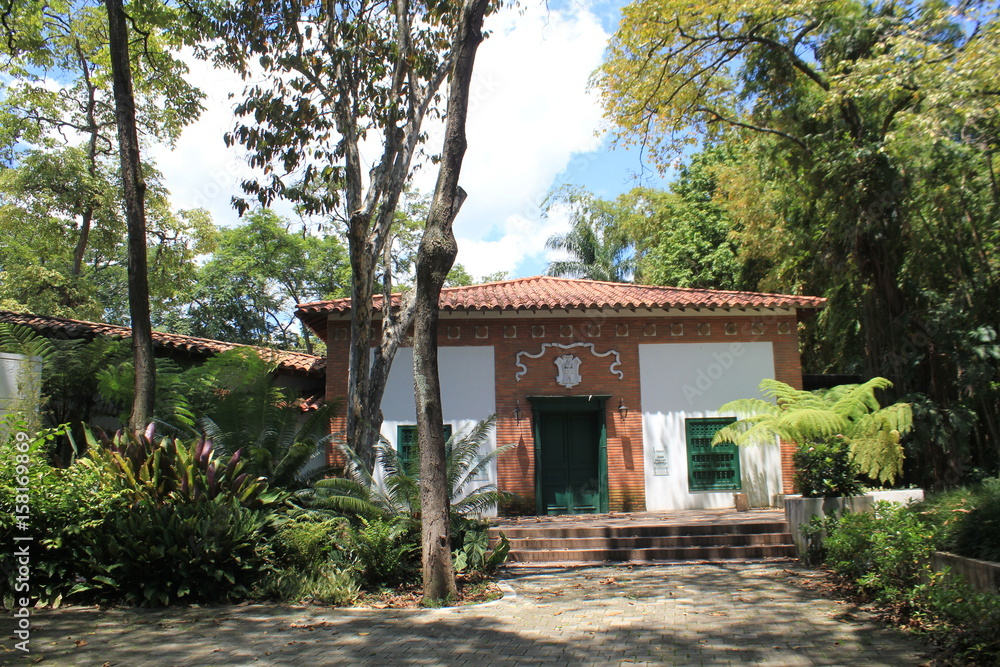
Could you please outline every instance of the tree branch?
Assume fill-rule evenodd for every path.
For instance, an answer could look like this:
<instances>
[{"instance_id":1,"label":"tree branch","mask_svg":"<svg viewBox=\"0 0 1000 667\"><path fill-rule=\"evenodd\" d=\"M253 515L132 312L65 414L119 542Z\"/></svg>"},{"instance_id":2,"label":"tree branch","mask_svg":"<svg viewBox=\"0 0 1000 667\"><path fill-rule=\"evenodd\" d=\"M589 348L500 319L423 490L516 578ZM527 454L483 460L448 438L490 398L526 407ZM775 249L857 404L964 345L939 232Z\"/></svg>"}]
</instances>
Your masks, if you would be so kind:
<instances>
[{"instance_id":1,"label":"tree branch","mask_svg":"<svg viewBox=\"0 0 1000 667\"><path fill-rule=\"evenodd\" d=\"M705 107L695 107L693 110L697 112L709 114L716 120L708 122L721 122L746 129L756 132L770 134L784 138L797 144L807 152L811 154L811 150L804 140L789 133L771 128L759 126L729 118L712 109Z\"/></svg>"}]
</instances>

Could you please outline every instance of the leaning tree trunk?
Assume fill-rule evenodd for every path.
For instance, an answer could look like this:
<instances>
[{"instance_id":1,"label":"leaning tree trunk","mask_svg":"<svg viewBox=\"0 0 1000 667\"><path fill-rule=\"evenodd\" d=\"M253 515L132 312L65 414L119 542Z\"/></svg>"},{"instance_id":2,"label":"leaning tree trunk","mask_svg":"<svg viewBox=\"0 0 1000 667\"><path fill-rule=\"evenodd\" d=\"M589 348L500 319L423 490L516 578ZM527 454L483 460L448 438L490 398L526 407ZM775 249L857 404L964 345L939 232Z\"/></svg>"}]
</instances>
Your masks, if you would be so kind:
<instances>
[{"instance_id":1,"label":"leaning tree trunk","mask_svg":"<svg viewBox=\"0 0 1000 667\"><path fill-rule=\"evenodd\" d=\"M463 6L454 46L455 64L451 74L443 151L434 195L417 257L415 296L416 306L414 333L414 378L420 460L420 475L423 579L423 596L425 601L449 599L457 596L450 541L449 500L437 348L438 303L441 289L458 251L451 226L465 196L458 183L467 143L465 130L471 78L476 52L482 40L482 25L488 0L468 0Z\"/></svg>"},{"instance_id":2,"label":"leaning tree trunk","mask_svg":"<svg viewBox=\"0 0 1000 667\"><path fill-rule=\"evenodd\" d=\"M128 42L128 32L122 0L105 0L108 16L109 40L115 102L115 108L128 234L128 281L135 380L135 392L129 423L132 429L144 429L152 417L155 393L155 371L149 303L144 196L146 187L141 170Z\"/></svg>"}]
</instances>

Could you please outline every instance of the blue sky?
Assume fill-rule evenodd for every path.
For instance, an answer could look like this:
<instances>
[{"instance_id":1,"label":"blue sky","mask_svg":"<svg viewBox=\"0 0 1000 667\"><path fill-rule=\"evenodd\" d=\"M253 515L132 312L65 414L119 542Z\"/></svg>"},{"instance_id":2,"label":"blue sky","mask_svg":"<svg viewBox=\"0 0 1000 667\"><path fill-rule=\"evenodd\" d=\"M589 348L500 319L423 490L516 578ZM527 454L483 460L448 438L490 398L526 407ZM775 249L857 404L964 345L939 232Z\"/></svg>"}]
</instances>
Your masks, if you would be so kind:
<instances>
[{"instance_id":1,"label":"blue sky","mask_svg":"<svg viewBox=\"0 0 1000 667\"><path fill-rule=\"evenodd\" d=\"M644 186L664 186L666 182L642 161L637 150L612 150L596 95L587 91L587 79L600 62L608 39L617 25L621 2L559 1L507 10L488 19L487 28L493 32L481 47L477 59L468 130L469 142L461 183L470 196L455 223L460 261L475 278L502 271L515 278L543 273L552 256L544 247L547 237L568 230L568 218L560 212L544 219L539 206L552 188L562 184L580 185L608 199L638 184L632 176L644 172ZM217 223L234 225L237 220L229 205L230 198L250 171L238 151L224 147L221 134L232 127L232 102L225 97L228 92L240 93L241 83L229 74L213 71L203 63L192 62L191 80L208 93L207 111L197 123L187 129L175 149L158 148L153 152L177 208L208 207ZM415 186L422 191L431 191L435 174L429 169L418 173ZM433 126L429 131L432 149L436 138Z\"/></svg>"}]
</instances>

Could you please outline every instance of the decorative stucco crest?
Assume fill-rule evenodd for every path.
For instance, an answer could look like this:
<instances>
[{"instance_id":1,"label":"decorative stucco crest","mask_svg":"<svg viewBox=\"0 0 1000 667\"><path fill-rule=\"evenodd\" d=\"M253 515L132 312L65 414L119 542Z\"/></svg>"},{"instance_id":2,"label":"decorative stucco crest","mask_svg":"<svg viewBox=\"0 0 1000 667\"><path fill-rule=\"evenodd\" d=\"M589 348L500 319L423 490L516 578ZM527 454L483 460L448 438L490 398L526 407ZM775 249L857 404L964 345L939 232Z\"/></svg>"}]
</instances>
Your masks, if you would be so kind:
<instances>
[{"instance_id":1,"label":"decorative stucco crest","mask_svg":"<svg viewBox=\"0 0 1000 667\"><path fill-rule=\"evenodd\" d=\"M623 373L618 367L621 362L619 353L613 349L603 353L596 352L594 343L577 342L568 344L556 343L543 343L539 352L532 354L526 351L518 352L516 356L516 366L521 369L515 374L515 381L520 381L523 375L527 373L527 367L521 360L522 355L528 358L536 359L542 357L548 348L557 348L565 350L582 347L583 348L589 348L591 353L596 357L607 357L613 355L615 360L609 365L609 370L612 374L617 375L619 380L625 379Z\"/></svg>"},{"instance_id":2,"label":"decorative stucco crest","mask_svg":"<svg viewBox=\"0 0 1000 667\"><path fill-rule=\"evenodd\" d=\"M567 388L571 388L582 381L582 377L579 371L581 365L581 361L577 356L570 354L565 354L556 358L554 362L557 367L558 371L556 378L556 382L562 386Z\"/></svg>"}]
</instances>

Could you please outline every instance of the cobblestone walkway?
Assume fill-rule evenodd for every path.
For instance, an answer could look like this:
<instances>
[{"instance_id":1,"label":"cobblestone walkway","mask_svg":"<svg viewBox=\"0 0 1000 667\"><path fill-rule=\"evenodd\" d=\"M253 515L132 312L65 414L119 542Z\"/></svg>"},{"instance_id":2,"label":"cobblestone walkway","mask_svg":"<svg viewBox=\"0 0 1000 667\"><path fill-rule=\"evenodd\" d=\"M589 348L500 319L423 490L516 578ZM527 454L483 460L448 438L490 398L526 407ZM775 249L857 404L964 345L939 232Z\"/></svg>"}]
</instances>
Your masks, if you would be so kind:
<instances>
[{"instance_id":1,"label":"cobblestone walkway","mask_svg":"<svg viewBox=\"0 0 1000 667\"><path fill-rule=\"evenodd\" d=\"M0 659L3 664L88 665L113 667L226 666L403 665L491 666L496 665L642 665L880 665L900 667L920 665L928 660L928 648L894 631L880 628L851 606L819 597L801 583L808 572L793 565L734 564L625 567L608 566L550 571L537 569L509 574L506 598L482 606L434 610L353 610L261 605L169 609L165 611L70 609L40 612L34 619L30 660L12 653L9 638Z\"/></svg>"}]
</instances>

